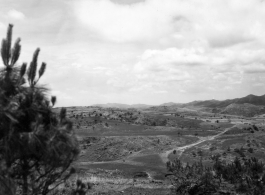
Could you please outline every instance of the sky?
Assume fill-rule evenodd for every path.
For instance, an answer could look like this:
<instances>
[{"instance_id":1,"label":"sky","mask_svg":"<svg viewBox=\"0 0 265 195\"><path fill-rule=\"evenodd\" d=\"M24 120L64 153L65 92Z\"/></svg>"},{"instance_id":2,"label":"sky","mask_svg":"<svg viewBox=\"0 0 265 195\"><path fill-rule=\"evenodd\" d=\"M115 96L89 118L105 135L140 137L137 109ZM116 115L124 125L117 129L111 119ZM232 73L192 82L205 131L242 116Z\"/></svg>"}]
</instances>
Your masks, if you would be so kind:
<instances>
[{"instance_id":1,"label":"sky","mask_svg":"<svg viewBox=\"0 0 265 195\"><path fill-rule=\"evenodd\" d=\"M33 53L38 46L41 50L38 63L47 62L47 70L40 82L51 90L49 95L57 95L57 106L87 106L99 103L151 104L156 105L168 102L184 103L196 100L203 100L214 99L221 100L242 97L249 94L260 95L265 94L265 1L257 0L115 0L0 0L0 39L5 37L8 24L13 23L13 40L20 36L22 49L18 65L31 61Z\"/></svg>"}]
</instances>

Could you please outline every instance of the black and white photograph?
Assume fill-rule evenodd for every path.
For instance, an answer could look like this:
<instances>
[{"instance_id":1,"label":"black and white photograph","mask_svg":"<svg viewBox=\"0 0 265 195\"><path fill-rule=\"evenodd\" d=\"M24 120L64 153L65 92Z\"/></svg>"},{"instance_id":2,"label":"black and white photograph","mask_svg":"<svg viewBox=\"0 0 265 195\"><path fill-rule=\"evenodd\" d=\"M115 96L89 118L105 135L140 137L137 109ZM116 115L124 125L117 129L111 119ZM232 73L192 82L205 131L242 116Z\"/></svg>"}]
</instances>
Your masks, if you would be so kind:
<instances>
[{"instance_id":1,"label":"black and white photograph","mask_svg":"<svg viewBox=\"0 0 265 195\"><path fill-rule=\"evenodd\" d=\"M265 195L265 0L0 0L0 166L0 195Z\"/></svg>"}]
</instances>

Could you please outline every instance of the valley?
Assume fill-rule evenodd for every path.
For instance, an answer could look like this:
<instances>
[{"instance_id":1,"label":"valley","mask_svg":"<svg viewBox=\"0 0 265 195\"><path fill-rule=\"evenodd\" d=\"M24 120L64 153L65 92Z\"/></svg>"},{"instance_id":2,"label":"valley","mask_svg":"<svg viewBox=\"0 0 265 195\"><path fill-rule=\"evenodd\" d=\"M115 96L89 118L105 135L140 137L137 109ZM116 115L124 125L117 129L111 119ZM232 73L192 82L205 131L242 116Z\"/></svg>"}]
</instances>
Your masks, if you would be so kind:
<instances>
[{"instance_id":1,"label":"valley","mask_svg":"<svg viewBox=\"0 0 265 195\"><path fill-rule=\"evenodd\" d=\"M166 165L168 161L174 162L175 159L179 159L185 164L190 164L195 162L202 161L205 166L211 167L216 156L225 162L230 162L236 157L244 159L254 157L265 161L265 119L264 115L257 115L250 117L247 115L236 115L219 113L207 112L201 109L195 109L183 107L175 107L172 105L164 106L137 108L108 108L96 106L80 107L71 107L67 108L67 116L73 122L73 126L76 130L76 134L80 142L81 152L78 160L74 165L78 171L76 177L81 178L85 181L93 184L92 193L125 194L135 194L142 192L149 194L169 194L172 186L169 179L165 177L168 173Z\"/></svg>"}]
</instances>

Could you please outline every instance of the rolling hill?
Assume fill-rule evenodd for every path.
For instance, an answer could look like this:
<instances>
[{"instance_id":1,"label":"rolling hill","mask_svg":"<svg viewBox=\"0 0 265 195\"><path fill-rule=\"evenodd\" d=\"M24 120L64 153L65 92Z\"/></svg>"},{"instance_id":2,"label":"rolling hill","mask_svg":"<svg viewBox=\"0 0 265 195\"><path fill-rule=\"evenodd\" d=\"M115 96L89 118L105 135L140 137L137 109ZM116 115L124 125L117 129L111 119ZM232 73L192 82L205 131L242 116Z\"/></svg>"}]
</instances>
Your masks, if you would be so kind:
<instances>
[{"instance_id":1,"label":"rolling hill","mask_svg":"<svg viewBox=\"0 0 265 195\"><path fill-rule=\"evenodd\" d=\"M251 94L249 95L241 98L229 99L221 101L219 100L213 100L197 101L191 102L183 105L186 106L197 106L204 107L219 108L223 108L230 105L231 104L246 104L244 103L252 104L258 106L265 106L265 95L260 96L256 96Z\"/></svg>"},{"instance_id":2,"label":"rolling hill","mask_svg":"<svg viewBox=\"0 0 265 195\"><path fill-rule=\"evenodd\" d=\"M256 96L251 94L247 96L240 98L230 99L221 101L215 100L198 101L189 103L182 105L185 107L195 107L212 109L212 112L216 113L220 113L233 115L237 115L251 117L256 116L254 115L264 114L265 112L264 105L265 107L265 95L260 96Z\"/></svg>"},{"instance_id":3,"label":"rolling hill","mask_svg":"<svg viewBox=\"0 0 265 195\"><path fill-rule=\"evenodd\" d=\"M237 115L241 116L252 117L256 115L259 115L265 113L265 107L263 106L258 106L251 104L246 103L242 104L237 104L233 103L225 107L221 112L222 114Z\"/></svg>"},{"instance_id":4,"label":"rolling hill","mask_svg":"<svg viewBox=\"0 0 265 195\"><path fill-rule=\"evenodd\" d=\"M232 99L222 100L215 100L195 101L187 103L178 103L170 102L155 106L143 104L134 104L130 105L126 104L111 103L105 104L96 104L92 106L97 106L105 108L109 107L116 108L126 109L131 108L142 109L146 109L147 111L164 112L174 112L181 108L184 109L184 108L189 109L209 112L216 113L220 113L233 115L237 115L251 117L256 115L265 114L265 95L259 96L251 94L245 97Z\"/></svg>"},{"instance_id":5,"label":"rolling hill","mask_svg":"<svg viewBox=\"0 0 265 195\"><path fill-rule=\"evenodd\" d=\"M256 96L251 94L245 97L232 99L222 100L215 100L195 101L187 103L182 104L170 102L169 103L165 103L155 107L148 108L149 110L160 111L175 111L179 108L187 108L200 111L204 111L208 112L235 115L251 117L257 115L264 114L265 112L265 95L260 96Z\"/></svg>"}]
</instances>

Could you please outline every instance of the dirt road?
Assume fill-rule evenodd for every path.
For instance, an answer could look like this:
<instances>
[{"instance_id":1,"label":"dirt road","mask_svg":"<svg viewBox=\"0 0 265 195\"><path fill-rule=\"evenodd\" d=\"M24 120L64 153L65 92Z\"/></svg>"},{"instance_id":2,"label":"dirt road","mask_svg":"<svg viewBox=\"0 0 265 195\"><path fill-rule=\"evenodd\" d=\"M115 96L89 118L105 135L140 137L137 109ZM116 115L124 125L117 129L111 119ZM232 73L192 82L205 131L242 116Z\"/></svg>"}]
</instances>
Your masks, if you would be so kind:
<instances>
[{"instance_id":1,"label":"dirt road","mask_svg":"<svg viewBox=\"0 0 265 195\"><path fill-rule=\"evenodd\" d=\"M234 124L234 126L227 128L223 131L217 134L217 135L205 137L201 137L197 142L190 144L189 144L185 146L179 147L172 149L160 154L161 157L164 162L166 162L170 159L168 159L168 155L174 151L175 149L177 153L178 151L178 153L180 157L185 150L195 146L202 143L206 141L213 140L220 136L234 127L236 126Z\"/></svg>"}]
</instances>

